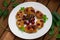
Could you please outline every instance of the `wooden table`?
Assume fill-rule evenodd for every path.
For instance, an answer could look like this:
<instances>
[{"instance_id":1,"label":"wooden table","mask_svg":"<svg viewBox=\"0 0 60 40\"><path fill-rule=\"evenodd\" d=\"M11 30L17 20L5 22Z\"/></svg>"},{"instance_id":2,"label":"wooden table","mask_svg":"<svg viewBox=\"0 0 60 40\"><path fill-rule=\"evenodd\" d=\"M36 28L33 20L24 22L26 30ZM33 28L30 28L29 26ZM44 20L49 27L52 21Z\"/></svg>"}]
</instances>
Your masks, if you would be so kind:
<instances>
[{"instance_id":1,"label":"wooden table","mask_svg":"<svg viewBox=\"0 0 60 40\"><path fill-rule=\"evenodd\" d=\"M9 14L13 8L12 5L15 3L21 3L29 1L33 1L38 2L43 4L47 7L48 7L51 12L54 11L58 11L56 12L60 13L60 2L59 4L60 1L58 0L15 0L15 2L11 2L10 0L6 0L9 5L6 7L3 6L3 1L5 0L0 0L0 8L2 8L4 10L8 9L9 10ZM0 40L25 40L20 38L19 38L12 33L9 28L8 23L8 17L7 17L3 20L2 21L2 17L0 17L0 22L3 21L2 23L3 27L2 25L3 28L0 28ZM37 39L33 39L36 40L56 40L56 35L58 34L58 30L57 29L59 28L55 27L54 31L55 35L53 36L51 36L47 33L43 36Z\"/></svg>"}]
</instances>

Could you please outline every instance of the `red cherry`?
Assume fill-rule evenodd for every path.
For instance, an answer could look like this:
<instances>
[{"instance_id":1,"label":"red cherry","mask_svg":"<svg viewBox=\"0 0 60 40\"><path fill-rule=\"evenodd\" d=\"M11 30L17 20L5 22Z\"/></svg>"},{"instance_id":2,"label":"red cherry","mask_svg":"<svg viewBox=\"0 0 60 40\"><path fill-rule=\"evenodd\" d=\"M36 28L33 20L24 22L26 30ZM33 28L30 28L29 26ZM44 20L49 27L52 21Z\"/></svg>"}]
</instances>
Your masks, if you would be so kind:
<instances>
[{"instance_id":1,"label":"red cherry","mask_svg":"<svg viewBox=\"0 0 60 40\"><path fill-rule=\"evenodd\" d=\"M36 18L31 18L32 21L36 20L34 19Z\"/></svg>"},{"instance_id":2,"label":"red cherry","mask_svg":"<svg viewBox=\"0 0 60 40\"><path fill-rule=\"evenodd\" d=\"M30 23L34 24L36 22L33 21Z\"/></svg>"},{"instance_id":3,"label":"red cherry","mask_svg":"<svg viewBox=\"0 0 60 40\"><path fill-rule=\"evenodd\" d=\"M28 22L25 24L29 25L31 23Z\"/></svg>"},{"instance_id":4,"label":"red cherry","mask_svg":"<svg viewBox=\"0 0 60 40\"><path fill-rule=\"evenodd\" d=\"M31 24L30 23L26 21L24 23L27 25Z\"/></svg>"}]
</instances>

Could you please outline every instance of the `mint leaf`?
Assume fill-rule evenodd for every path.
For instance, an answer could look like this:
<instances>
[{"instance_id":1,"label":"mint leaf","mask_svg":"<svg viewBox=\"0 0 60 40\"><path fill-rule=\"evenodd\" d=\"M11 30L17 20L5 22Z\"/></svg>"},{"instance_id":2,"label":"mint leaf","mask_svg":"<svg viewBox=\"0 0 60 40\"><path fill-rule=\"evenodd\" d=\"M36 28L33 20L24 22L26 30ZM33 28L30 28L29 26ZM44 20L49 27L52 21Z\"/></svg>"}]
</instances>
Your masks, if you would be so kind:
<instances>
[{"instance_id":1,"label":"mint leaf","mask_svg":"<svg viewBox=\"0 0 60 40\"><path fill-rule=\"evenodd\" d=\"M26 8L22 7L21 8L20 10L24 10Z\"/></svg>"},{"instance_id":2,"label":"mint leaf","mask_svg":"<svg viewBox=\"0 0 60 40\"><path fill-rule=\"evenodd\" d=\"M9 12L8 10L4 10L3 13L2 17L5 18L6 18Z\"/></svg>"},{"instance_id":3,"label":"mint leaf","mask_svg":"<svg viewBox=\"0 0 60 40\"><path fill-rule=\"evenodd\" d=\"M4 0L3 4L6 8L8 5L8 4L6 0Z\"/></svg>"},{"instance_id":4,"label":"mint leaf","mask_svg":"<svg viewBox=\"0 0 60 40\"><path fill-rule=\"evenodd\" d=\"M45 23L47 20L48 19L46 15L43 15L43 19Z\"/></svg>"},{"instance_id":5,"label":"mint leaf","mask_svg":"<svg viewBox=\"0 0 60 40\"><path fill-rule=\"evenodd\" d=\"M19 3L15 3L14 5L13 3L13 8L15 8L18 4Z\"/></svg>"},{"instance_id":6,"label":"mint leaf","mask_svg":"<svg viewBox=\"0 0 60 40\"><path fill-rule=\"evenodd\" d=\"M19 29L22 31L26 30L25 29L25 27L23 26Z\"/></svg>"}]
</instances>

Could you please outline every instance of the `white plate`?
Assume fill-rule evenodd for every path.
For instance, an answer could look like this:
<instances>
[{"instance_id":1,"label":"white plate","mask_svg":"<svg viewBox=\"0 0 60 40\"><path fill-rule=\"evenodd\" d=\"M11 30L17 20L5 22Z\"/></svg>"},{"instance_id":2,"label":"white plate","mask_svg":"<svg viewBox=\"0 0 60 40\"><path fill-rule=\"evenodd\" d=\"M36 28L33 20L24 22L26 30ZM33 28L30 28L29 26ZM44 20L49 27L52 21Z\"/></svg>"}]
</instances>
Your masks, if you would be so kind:
<instances>
[{"instance_id":1,"label":"white plate","mask_svg":"<svg viewBox=\"0 0 60 40\"><path fill-rule=\"evenodd\" d=\"M21 38L26 39L34 39L42 36L47 33L51 26L52 22L52 16L48 8L43 5L43 4L35 2L26 2L24 3L23 3L14 8L10 14L9 17L8 21L9 27L12 32L12 33ZM16 24L16 17L15 19L16 14L19 10L21 7L29 7L29 6L34 8L36 10L40 10L42 13L47 15L48 19L44 25L43 28L42 28L38 31L35 33L30 34L23 32L19 30Z\"/></svg>"}]
</instances>

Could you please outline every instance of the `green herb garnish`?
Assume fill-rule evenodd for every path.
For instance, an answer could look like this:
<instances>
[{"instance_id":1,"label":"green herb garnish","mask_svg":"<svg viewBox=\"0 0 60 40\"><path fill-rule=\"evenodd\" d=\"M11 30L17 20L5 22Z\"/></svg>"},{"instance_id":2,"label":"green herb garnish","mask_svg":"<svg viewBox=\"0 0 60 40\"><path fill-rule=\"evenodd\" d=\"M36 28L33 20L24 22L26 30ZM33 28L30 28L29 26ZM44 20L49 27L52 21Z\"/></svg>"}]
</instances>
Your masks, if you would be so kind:
<instances>
[{"instance_id":1,"label":"green herb garnish","mask_svg":"<svg viewBox=\"0 0 60 40\"><path fill-rule=\"evenodd\" d=\"M21 31L25 31L25 27L23 25L20 29Z\"/></svg>"},{"instance_id":2,"label":"green herb garnish","mask_svg":"<svg viewBox=\"0 0 60 40\"><path fill-rule=\"evenodd\" d=\"M47 19L48 19L46 15L43 15L43 19L45 23Z\"/></svg>"},{"instance_id":3,"label":"green herb garnish","mask_svg":"<svg viewBox=\"0 0 60 40\"><path fill-rule=\"evenodd\" d=\"M22 7L21 8L20 10L24 10L26 8Z\"/></svg>"},{"instance_id":4,"label":"green herb garnish","mask_svg":"<svg viewBox=\"0 0 60 40\"><path fill-rule=\"evenodd\" d=\"M3 13L2 18L3 16L3 19L7 17L9 12L8 10L4 10Z\"/></svg>"},{"instance_id":5,"label":"green herb garnish","mask_svg":"<svg viewBox=\"0 0 60 40\"><path fill-rule=\"evenodd\" d=\"M6 0L4 0L3 4L6 8L8 5L8 4Z\"/></svg>"}]
</instances>

